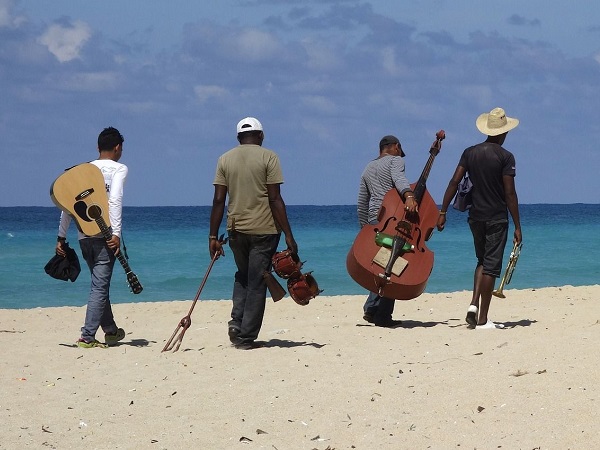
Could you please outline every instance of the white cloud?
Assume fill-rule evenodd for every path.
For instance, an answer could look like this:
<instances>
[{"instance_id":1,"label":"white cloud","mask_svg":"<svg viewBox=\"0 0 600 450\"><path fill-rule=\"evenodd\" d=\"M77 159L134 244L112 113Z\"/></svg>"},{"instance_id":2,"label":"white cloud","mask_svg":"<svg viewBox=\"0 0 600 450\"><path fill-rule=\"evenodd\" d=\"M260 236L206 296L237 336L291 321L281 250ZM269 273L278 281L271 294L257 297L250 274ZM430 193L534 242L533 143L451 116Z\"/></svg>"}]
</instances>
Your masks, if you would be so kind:
<instances>
[{"instance_id":1,"label":"white cloud","mask_svg":"<svg viewBox=\"0 0 600 450\"><path fill-rule=\"evenodd\" d=\"M244 58L250 61L256 61L269 60L275 54L276 54L280 47L279 43L274 36L256 29L248 29L241 32L235 39L233 43L236 52Z\"/></svg>"},{"instance_id":2,"label":"white cloud","mask_svg":"<svg viewBox=\"0 0 600 450\"><path fill-rule=\"evenodd\" d=\"M72 26L65 26L58 24L50 25L44 34L39 38L39 42L47 47L50 52L56 57L58 61L62 63L71 61L74 59L79 59L81 50L92 34L91 28L84 21L74 21Z\"/></svg>"},{"instance_id":3,"label":"white cloud","mask_svg":"<svg viewBox=\"0 0 600 450\"><path fill-rule=\"evenodd\" d=\"M303 104L312 110L329 115L330 114L334 114L337 110L335 103L331 99L324 96L316 95L312 95L310 96L303 96L301 99Z\"/></svg>"},{"instance_id":4,"label":"white cloud","mask_svg":"<svg viewBox=\"0 0 600 450\"><path fill-rule=\"evenodd\" d=\"M194 87L194 92L199 101L203 103L213 98L220 98L224 97L228 95L228 91L222 87L214 85L199 85Z\"/></svg>"},{"instance_id":5,"label":"white cloud","mask_svg":"<svg viewBox=\"0 0 600 450\"><path fill-rule=\"evenodd\" d=\"M15 28L19 27L22 23L26 22L26 18L22 16L14 16L10 13L13 6L13 0L0 0L0 28Z\"/></svg>"},{"instance_id":6,"label":"white cloud","mask_svg":"<svg viewBox=\"0 0 600 450\"><path fill-rule=\"evenodd\" d=\"M390 74L395 76L399 76L406 75L408 72L406 67L397 60L395 50L392 46L387 46L381 50L382 65L385 71Z\"/></svg>"},{"instance_id":7,"label":"white cloud","mask_svg":"<svg viewBox=\"0 0 600 450\"><path fill-rule=\"evenodd\" d=\"M341 65L341 61L333 48L313 39L305 39L302 43L308 57L306 64L311 70L321 70L326 71L333 70Z\"/></svg>"}]
</instances>

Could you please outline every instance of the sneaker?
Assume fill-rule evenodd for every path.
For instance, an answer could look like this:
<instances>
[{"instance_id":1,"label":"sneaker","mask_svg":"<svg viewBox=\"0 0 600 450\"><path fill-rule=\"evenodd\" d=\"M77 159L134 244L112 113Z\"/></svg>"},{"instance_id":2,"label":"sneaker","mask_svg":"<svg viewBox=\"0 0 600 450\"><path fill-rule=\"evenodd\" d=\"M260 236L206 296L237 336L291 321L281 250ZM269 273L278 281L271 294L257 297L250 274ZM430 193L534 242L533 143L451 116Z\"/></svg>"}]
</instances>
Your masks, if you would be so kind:
<instances>
[{"instance_id":1,"label":"sneaker","mask_svg":"<svg viewBox=\"0 0 600 450\"><path fill-rule=\"evenodd\" d=\"M105 344L108 346L114 346L125 337L126 334L123 328L118 328L116 333L114 334L105 334Z\"/></svg>"},{"instance_id":2,"label":"sneaker","mask_svg":"<svg viewBox=\"0 0 600 450\"><path fill-rule=\"evenodd\" d=\"M474 305L470 305L468 309L468 311L465 320L470 328L475 328L477 324L477 319L478 307Z\"/></svg>"},{"instance_id":3,"label":"sneaker","mask_svg":"<svg viewBox=\"0 0 600 450\"><path fill-rule=\"evenodd\" d=\"M96 340L95 339L91 341L87 341L82 338L80 338L76 343L78 347L83 348L106 348L109 346Z\"/></svg>"}]
</instances>

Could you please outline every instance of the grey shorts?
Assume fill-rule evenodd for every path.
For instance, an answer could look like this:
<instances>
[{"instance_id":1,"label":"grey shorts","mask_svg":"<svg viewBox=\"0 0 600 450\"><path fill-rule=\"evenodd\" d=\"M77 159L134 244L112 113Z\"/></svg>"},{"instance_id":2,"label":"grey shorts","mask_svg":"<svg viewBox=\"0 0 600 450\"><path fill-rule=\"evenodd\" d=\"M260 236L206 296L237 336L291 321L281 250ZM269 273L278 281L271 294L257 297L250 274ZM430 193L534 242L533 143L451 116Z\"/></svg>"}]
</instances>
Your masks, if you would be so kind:
<instances>
[{"instance_id":1,"label":"grey shorts","mask_svg":"<svg viewBox=\"0 0 600 450\"><path fill-rule=\"evenodd\" d=\"M473 221L469 218L469 225L474 239L474 243L478 266L483 266L483 273L498 278L501 273L503 256L508 234L508 220L503 220L489 221L485 222L481 221Z\"/></svg>"}]
</instances>

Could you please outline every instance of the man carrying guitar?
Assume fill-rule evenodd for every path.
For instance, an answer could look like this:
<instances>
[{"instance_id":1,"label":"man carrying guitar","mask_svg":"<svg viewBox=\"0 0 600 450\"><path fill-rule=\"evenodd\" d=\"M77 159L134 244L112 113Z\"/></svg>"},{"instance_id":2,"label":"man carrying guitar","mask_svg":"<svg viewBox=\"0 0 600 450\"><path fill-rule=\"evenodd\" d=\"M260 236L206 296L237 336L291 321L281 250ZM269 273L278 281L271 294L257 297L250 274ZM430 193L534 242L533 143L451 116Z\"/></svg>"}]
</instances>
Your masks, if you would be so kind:
<instances>
[{"instance_id":1,"label":"man carrying guitar","mask_svg":"<svg viewBox=\"0 0 600 450\"><path fill-rule=\"evenodd\" d=\"M79 231L78 237L83 256L89 267L91 274L91 286L84 325L81 329L81 336L77 343L78 347L87 348L99 347L103 348L114 345L125 337L125 331L116 325L113 315L109 295L110 283L117 254L120 252L120 241L122 221L122 205L123 189L128 172L127 166L118 162L122 155L124 138L116 128L111 127L103 129L98 138L99 159L90 162L99 168L103 175L108 196L109 216L112 232L111 239L105 239L101 233L94 236L89 236ZM61 215L56 248L57 254L64 256L65 252L63 246L72 217L63 211ZM105 332L105 344L100 342L94 338L99 327Z\"/></svg>"}]
</instances>

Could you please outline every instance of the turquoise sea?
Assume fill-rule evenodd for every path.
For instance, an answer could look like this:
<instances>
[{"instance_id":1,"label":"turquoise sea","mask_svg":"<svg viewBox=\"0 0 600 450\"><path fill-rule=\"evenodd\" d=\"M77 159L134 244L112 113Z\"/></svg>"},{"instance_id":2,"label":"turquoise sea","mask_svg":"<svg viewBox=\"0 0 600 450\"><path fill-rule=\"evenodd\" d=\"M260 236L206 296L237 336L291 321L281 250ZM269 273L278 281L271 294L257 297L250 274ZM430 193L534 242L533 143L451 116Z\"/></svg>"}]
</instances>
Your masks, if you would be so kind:
<instances>
[{"instance_id":1,"label":"turquoise sea","mask_svg":"<svg viewBox=\"0 0 600 450\"><path fill-rule=\"evenodd\" d=\"M207 241L210 207L124 207L124 239L129 255L129 263L145 289L137 296L129 292L124 271L116 264L111 291L113 303L183 300L193 299L210 262ZM520 207L524 241L523 249L511 282L505 289L518 289L568 285L591 285L600 283L600 204L573 204L569 205L531 204ZM60 211L53 207L0 207L0 308L29 308L53 306L81 306L85 304L89 287L89 274L86 265L75 283L53 280L43 271L46 263L53 255ZM288 213L299 248L304 271L312 271L324 295L366 295L366 291L350 278L345 267L346 255L358 231L355 206L288 206ZM470 290L475 262L473 247L466 214L449 210L446 230L441 233L435 231L427 246L435 253L435 264L425 292L433 293ZM235 267L231 253L227 247L225 257L217 261L200 296L201 300L230 299ZM73 224L68 239L77 251L84 266ZM506 248L504 267L512 246L509 241Z\"/></svg>"}]
</instances>

